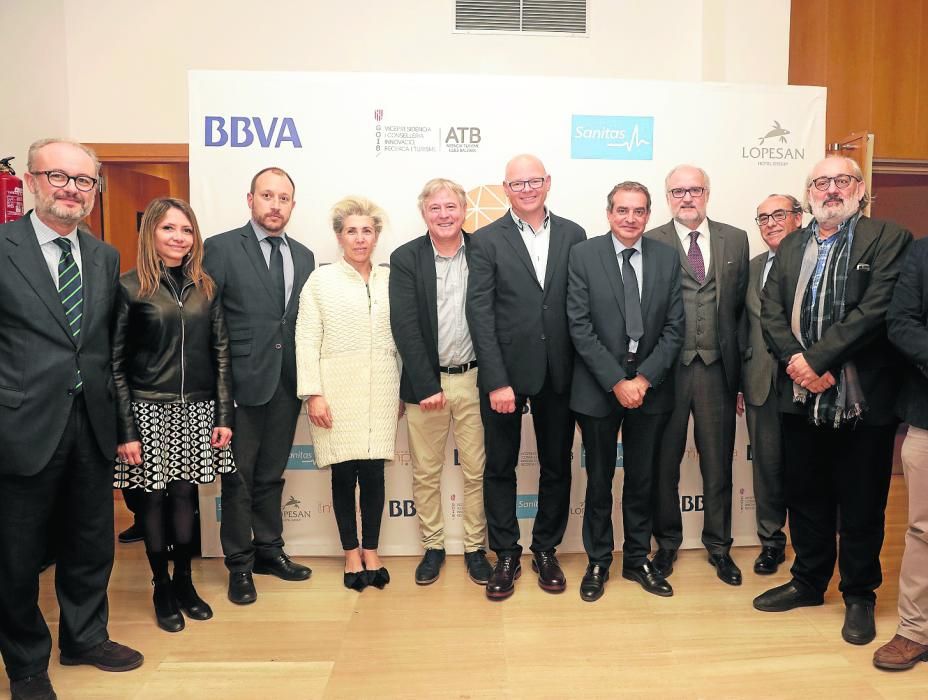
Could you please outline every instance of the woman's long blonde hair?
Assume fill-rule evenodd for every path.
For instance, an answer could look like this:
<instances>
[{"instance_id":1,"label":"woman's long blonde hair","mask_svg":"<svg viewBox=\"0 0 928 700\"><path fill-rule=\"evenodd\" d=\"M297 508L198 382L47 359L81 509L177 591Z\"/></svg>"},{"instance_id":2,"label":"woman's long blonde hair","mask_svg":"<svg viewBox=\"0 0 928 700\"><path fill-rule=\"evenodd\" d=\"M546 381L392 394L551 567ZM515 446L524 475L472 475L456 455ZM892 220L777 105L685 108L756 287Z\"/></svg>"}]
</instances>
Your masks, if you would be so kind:
<instances>
[{"instance_id":1,"label":"woman's long blonde hair","mask_svg":"<svg viewBox=\"0 0 928 700\"><path fill-rule=\"evenodd\" d=\"M139 294L142 298L153 296L160 284L162 263L155 249L154 240L155 230L170 209L177 209L189 219L194 233L193 244L183 263L183 272L208 299L212 299L215 289L214 282L203 268L203 244L196 216L188 203L181 199L165 197L152 200L147 206L142 218L140 227L137 258L137 272L140 284Z\"/></svg>"}]
</instances>

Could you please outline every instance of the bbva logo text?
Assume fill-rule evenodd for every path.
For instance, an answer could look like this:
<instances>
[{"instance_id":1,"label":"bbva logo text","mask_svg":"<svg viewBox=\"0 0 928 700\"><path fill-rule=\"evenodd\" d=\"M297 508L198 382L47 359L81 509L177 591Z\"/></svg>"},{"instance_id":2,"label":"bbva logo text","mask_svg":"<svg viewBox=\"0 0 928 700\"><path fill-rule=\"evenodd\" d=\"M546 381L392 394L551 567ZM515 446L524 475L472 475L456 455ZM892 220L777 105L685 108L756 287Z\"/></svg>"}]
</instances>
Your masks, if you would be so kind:
<instances>
[{"instance_id":1,"label":"bbva logo text","mask_svg":"<svg viewBox=\"0 0 928 700\"><path fill-rule=\"evenodd\" d=\"M267 125L261 117L233 116L227 118L223 116L205 116L205 147L230 146L234 148L243 148L251 146L257 141L257 145L262 148L280 148L283 143L289 143L294 148L303 148L296 125L292 117L273 117Z\"/></svg>"}]
</instances>

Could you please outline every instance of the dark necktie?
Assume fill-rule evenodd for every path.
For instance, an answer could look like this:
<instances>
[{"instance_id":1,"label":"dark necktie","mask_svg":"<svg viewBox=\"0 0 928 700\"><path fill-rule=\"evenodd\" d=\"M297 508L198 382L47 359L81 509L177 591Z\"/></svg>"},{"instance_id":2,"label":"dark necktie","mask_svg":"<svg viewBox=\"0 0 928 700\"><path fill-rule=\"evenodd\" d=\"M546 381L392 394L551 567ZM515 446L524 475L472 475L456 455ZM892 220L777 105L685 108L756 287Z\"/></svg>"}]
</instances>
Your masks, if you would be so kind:
<instances>
[{"instance_id":1,"label":"dark necktie","mask_svg":"<svg viewBox=\"0 0 928 700\"><path fill-rule=\"evenodd\" d=\"M697 280L700 284L704 283L706 275L704 261L701 250L697 244L697 239L699 235L699 231L692 231L690 234L690 243L687 255L688 260Z\"/></svg>"},{"instance_id":2,"label":"dark necktie","mask_svg":"<svg viewBox=\"0 0 928 700\"><path fill-rule=\"evenodd\" d=\"M76 345L80 345L81 322L83 314L83 305L82 282L80 272L72 253L71 243L68 239L59 237L53 241L61 248L61 254L58 265L58 281L59 295L72 336ZM75 393L79 393L82 388L82 379L78 368L74 386Z\"/></svg>"},{"instance_id":3,"label":"dark necktie","mask_svg":"<svg viewBox=\"0 0 928 700\"><path fill-rule=\"evenodd\" d=\"M626 333L630 340L639 341L644 333L643 323L637 276L629 258L637 251L632 248L628 248L621 252L623 256L622 272L624 292L626 324Z\"/></svg>"},{"instance_id":4,"label":"dark necktie","mask_svg":"<svg viewBox=\"0 0 928 700\"><path fill-rule=\"evenodd\" d=\"M271 244L271 251L269 263L269 269L272 283L272 287L280 305L280 309L282 313L286 310L286 295L284 275L283 258L280 248L283 241L280 237L269 236L265 239Z\"/></svg>"}]
</instances>

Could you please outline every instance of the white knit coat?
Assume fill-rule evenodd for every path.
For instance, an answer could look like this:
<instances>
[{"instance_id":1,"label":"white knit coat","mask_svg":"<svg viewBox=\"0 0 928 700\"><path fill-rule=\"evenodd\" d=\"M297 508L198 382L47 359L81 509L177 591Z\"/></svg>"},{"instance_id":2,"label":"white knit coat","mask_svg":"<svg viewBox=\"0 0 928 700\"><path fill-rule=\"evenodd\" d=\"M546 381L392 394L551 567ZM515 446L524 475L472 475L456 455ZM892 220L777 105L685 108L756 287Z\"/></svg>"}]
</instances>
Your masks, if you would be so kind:
<instances>
[{"instance_id":1,"label":"white knit coat","mask_svg":"<svg viewBox=\"0 0 928 700\"><path fill-rule=\"evenodd\" d=\"M336 263L319 268L311 274L301 293L296 328L297 393L301 399L321 394L328 403L332 419L332 429L311 426L316 462L320 467L356 459L393 459L398 416L400 373L398 355L391 331L388 287L389 268L373 266L367 285L360 274L342 258Z\"/></svg>"}]
</instances>

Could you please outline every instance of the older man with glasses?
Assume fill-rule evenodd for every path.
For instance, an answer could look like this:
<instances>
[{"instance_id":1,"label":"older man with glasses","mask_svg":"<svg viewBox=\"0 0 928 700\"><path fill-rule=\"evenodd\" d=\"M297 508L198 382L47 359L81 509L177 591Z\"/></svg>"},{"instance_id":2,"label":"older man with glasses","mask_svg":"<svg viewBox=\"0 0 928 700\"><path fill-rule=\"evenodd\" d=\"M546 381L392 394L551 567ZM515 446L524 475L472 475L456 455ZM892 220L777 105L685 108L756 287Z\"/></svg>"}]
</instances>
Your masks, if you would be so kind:
<instances>
[{"instance_id":1,"label":"older man with glasses","mask_svg":"<svg viewBox=\"0 0 928 700\"><path fill-rule=\"evenodd\" d=\"M659 547L651 562L665 577L670 575L684 536L679 494L680 467L685 451L689 420L693 416L695 441L702 475L705 504L702 541L719 579L730 585L741 585L741 571L730 556L731 532L732 467L735 433L735 413L741 366L739 330L748 280L748 244L746 231L707 219L706 211L710 193L710 179L703 169L688 164L673 168L665 179L666 198L673 220L644 234L677 250L682 270L682 287L686 321L683 348L675 370L675 404L660 450L654 497L653 531Z\"/></svg>"},{"instance_id":2,"label":"older man with glasses","mask_svg":"<svg viewBox=\"0 0 928 700\"><path fill-rule=\"evenodd\" d=\"M786 497L795 560L791 568L792 580L755 598L754 608L768 613L822 604L837 560L846 610L842 638L851 644L866 644L875 638L875 591L883 581L879 558L884 535L884 514L890 481L896 426L895 406L904 362L887 337L886 322L887 311L911 234L894 223L872 219L864 215L869 199L862 173L853 159L832 156L817 163L807 181L805 200L814 219L808 226L782 241L762 293L762 326L767 345L779 361L778 392L782 426Z\"/></svg>"}]
</instances>

